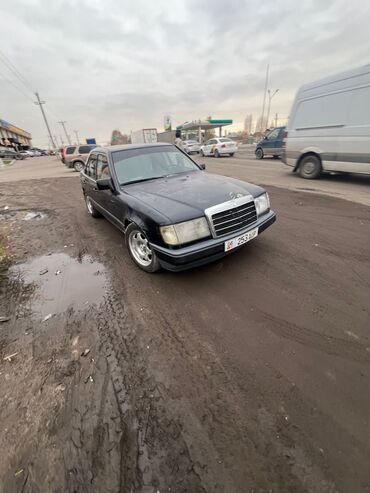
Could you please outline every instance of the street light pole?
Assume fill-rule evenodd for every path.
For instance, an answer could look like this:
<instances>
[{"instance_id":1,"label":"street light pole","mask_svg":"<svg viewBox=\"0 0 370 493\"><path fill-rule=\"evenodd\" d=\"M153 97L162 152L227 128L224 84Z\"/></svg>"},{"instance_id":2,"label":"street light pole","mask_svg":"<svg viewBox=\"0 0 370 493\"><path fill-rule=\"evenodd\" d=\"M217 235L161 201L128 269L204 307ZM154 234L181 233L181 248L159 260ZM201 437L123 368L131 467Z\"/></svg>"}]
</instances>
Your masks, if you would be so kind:
<instances>
[{"instance_id":1,"label":"street light pole","mask_svg":"<svg viewBox=\"0 0 370 493\"><path fill-rule=\"evenodd\" d=\"M44 120L45 124L47 128L48 133L53 146L54 150L56 150L56 146L52 136L50 128L45 114L44 110L42 106L43 105L45 104L45 101L41 101L38 93L36 92L35 91L35 95L37 99L38 100L34 103L39 106Z\"/></svg>"},{"instance_id":2,"label":"street light pole","mask_svg":"<svg viewBox=\"0 0 370 493\"><path fill-rule=\"evenodd\" d=\"M67 133L65 126L66 121L58 121L62 126L63 127L66 138L69 144L70 146L71 144L71 143L69 135Z\"/></svg>"},{"instance_id":3,"label":"street light pole","mask_svg":"<svg viewBox=\"0 0 370 493\"><path fill-rule=\"evenodd\" d=\"M266 95L268 83L269 71L269 64L267 65L265 83L264 94L262 111L261 120L260 129L261 133L263 131L264 121L264 116L266 99Z\"/></svg>"},{"instance_id":4,"label":"street light pole","mask_svg":"<svg viewBox=\"0 0 370 493\"><path fill-rule=\"evenodd\" d=\"M272 99L276 94L279 90L280 89L276 89L272 95L270 89L268 90L269 104L268 102L267 118L267 124L268 126L270 112L271 102Z\"/></svg>"},{"instance_id":5,"label":"street light pole","mask_svg":"<svg viewBox=\"0 0 370 493\"><path fill-rule=\"evenodd\" d=\"M77 141L77 145L79 145L80 144L78 134L78 130L74 130L74 132L76 136Z\"/></svg>"}]
</instances>

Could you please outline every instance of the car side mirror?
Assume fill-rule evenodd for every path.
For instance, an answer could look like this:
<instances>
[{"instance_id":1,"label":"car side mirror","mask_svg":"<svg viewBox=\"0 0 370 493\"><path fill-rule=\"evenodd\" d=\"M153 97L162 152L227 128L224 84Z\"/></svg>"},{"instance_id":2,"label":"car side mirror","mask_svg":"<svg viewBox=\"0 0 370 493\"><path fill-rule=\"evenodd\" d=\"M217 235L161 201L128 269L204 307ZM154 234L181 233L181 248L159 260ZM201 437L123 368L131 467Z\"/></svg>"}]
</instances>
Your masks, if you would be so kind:
<instances>
[{"instance_id":1,"label":"car side mirror","mask_svg":"<svg viewBox=\"0 0 370 493\"><path fill-rule=\"evenodd\" d=\"M96 181L96 185L99 191L107 190L111 189L110 190L114 191L114 187L111 179L109 178L107 179L100 179Z\"/></svg>"},{"instance_id":2,"label":"car side mirror","mask_svg":"<svg viewBox=\"0 0 370 493\"><path fill-rule=\"evenodd\" d=\"M199 164L199 166L201 170L205 170L206 168L206 164L202 163L203 164Z\"/></svg>"}]
</instances>

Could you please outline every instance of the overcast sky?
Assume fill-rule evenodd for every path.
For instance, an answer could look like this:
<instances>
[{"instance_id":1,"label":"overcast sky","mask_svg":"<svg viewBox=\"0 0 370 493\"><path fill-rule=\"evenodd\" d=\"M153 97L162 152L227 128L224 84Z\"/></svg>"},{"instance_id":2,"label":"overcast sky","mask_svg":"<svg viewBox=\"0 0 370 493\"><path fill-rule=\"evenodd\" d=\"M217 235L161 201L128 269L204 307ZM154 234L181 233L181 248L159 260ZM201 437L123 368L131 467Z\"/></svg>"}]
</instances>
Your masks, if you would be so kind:
<instances>
[{"instance_id":1,"label":"overcast sky","mask_svg":"<svg viewBox=\"0 0 370 493\"><path fill-rule=\"evenodd\" d=\"M0 63L0 117L31 132L36 146L46 146L48 141L39 108L33 104L32 90L37 90L45 101L53 134L63 135L58 120L66 120L69 133L78 128L81 138L94 137L101 143L108 142L113 129L118 128L124 133L144 127L155 127L162 131L164 114L171 114L173 124L208 116L234 119L235 128L242 128L246 114L252 113L255 121L261 112L266 64L270 64L270 89L279 91L272 101L272 113L279 113L279 123L285 123L296 90L302 84L334 73L370 63L370 2L359 0L69 0L0 0L1 25L0 50L12 61L29 83L28 89ZM23 92L17 91L4 77L18 86Z\"/></svg>"}]
</instances>

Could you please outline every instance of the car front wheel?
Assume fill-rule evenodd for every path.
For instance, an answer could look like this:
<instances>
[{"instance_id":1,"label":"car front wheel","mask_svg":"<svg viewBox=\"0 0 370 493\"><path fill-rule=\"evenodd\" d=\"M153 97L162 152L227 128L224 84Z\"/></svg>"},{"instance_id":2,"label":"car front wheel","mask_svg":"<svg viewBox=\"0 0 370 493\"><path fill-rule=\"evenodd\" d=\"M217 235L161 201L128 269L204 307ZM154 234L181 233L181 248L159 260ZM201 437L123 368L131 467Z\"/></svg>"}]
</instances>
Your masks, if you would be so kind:
<instances>
[{"instance_id":1,"label":"car front wheel","mask_svg":"<svg viewBox=\"0 0 370 493\"><path fill-rule=\"evenodd\" d=\"M263 159L264 156L263 151L261 148L257 148L255 152L256 158L259 159Z\"/></svg>"},{"instance_id":2,"label":"car front wheel","mask_svg":"<svg viewBox=\"0 0 370 493\"><path fill-rule=\"evenodd\" d=\"M129 253L134 262L142 269L147 272L153 273L161 269L157 256L150 246L148 238L142 230L135 224L131 223L126 230L125 235L126 246L127 246Z\"/></svg>"},{"instance_id":3,"label":"car front wheel","mask_svg":"<svg viewBox=\"0 0 370 493\"><path fill-rule=\"evenodd\" d=\"M215 158L219 158L220 156L220 154L218 150L216 149L214 152L214 156Z\"/></svg>"},{"instance_id":4,"label":"car front wheel","mask_svg":"<svg viewBox=\"0 0 370 493\"><path fill-rule=\"evenodd\" d=\"M203 157L205 157L204 151L202 150L200 150L200 155Z\"/></svg>"}]
</instances>

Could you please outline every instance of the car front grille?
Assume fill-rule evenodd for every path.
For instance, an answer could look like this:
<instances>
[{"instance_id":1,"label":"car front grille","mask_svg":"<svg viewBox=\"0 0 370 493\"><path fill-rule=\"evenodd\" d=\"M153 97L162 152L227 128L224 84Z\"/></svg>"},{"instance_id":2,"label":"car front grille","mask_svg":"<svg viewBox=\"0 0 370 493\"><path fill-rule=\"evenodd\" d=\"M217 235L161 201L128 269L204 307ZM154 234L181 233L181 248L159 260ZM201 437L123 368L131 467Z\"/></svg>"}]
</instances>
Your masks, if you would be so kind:
<instances>
[{"instance_id":1,"label":"car front grille","mask_svg":"<svg viewBox=\"0 0 370 493\"><path fill-rule=\"evenodd\" d=\"M214 233L214 236L219 237L238 231L253 223L257 220L257 215L254 200L240 205L217 212L210 215Z\"/></svg>"}]
</instances>

